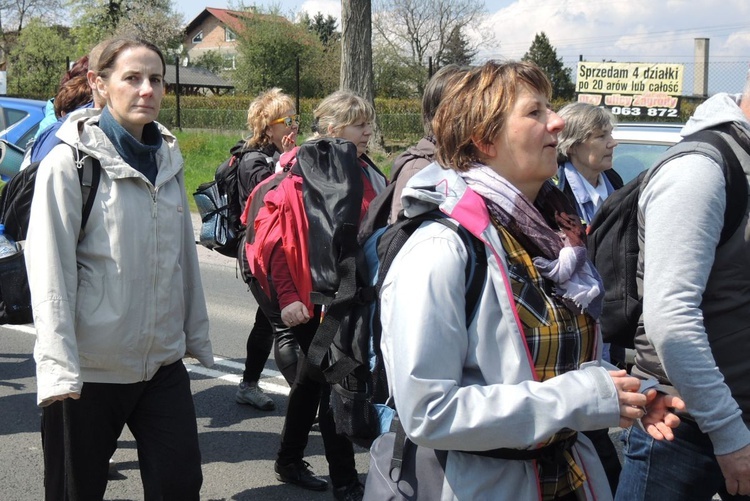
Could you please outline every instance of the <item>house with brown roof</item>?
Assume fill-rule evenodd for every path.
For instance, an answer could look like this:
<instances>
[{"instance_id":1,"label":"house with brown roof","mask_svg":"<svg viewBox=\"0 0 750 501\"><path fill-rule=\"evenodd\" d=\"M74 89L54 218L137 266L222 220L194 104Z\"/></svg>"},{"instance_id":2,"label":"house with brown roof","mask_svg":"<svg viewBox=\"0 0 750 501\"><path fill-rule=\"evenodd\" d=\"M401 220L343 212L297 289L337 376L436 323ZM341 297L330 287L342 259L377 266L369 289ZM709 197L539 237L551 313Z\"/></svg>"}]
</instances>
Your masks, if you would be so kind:
<instances>
[{"instance_id":1,"label":"house with brown roof","mask_svg":"<svg viewBox=\"0 0 750 501\"><path fill-rule=\"evenodd\" d=\"M229 70L235 69L237 52L237 33L241 32L244 26L244 19L254 15L252 11L237 11L207 7L186 26L183 46L189 61L196 60L209 51L216 51L224 57L224 69Z\"/></svg>"}]
</instances>

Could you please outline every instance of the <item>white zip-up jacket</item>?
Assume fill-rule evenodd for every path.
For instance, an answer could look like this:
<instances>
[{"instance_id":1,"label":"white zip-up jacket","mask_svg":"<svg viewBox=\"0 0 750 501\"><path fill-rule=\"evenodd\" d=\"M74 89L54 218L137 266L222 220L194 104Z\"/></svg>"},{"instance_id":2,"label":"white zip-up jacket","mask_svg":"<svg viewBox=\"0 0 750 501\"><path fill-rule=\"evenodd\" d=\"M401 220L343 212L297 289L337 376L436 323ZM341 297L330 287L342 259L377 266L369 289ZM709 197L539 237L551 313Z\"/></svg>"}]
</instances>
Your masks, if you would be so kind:
<instances>
[{"instance_id":1,"label":"white zip-up jacket","mask_svg":"<svg viewBox=\"0 0 750 501\"><path fill-rule=\"evenodd\" d=\"M99 110L81 110L71 114L57 134L64 143L55 147L41 163L37 175L25 251L37 337L34 352L37 368L38 404L45 405L51 397L73 392L80 393L84 382L131 383L150 380L159 368L191 354L207 367L213 364L206 308L183 176L183 160L175 137L159 124L164 141L156 156L158 172L155 186L122 159L104 133L93 124L98 122ZM79 241L83 202L77 169L88 154L101 162L101 178L83 238Z\"/></svg>"},{"instance_id":2,"label":"white zip-up jacket","mask_svg":"<svg viewBox=\"0 0 750 501\"><path fill-rule=\"evenodd\" d=\"M465 271L468 255L459 234L439 223L426 222L409 238L392 263L381 291L382 350L391 395L407 436L417 445L448 451L441 500L541 500L536 462L489 458L458 451L484 451L499 448L533 449L563 428L582 431L619 426L619 402L614 382L603 367L593 366L571 371L543 382L536 381L533 363L516 309L508 275L506 258L498 233L490 221L485 201L468 187L458 173L433 163L410 179L401 197L406 215L412 217L438 207L486 244L487 278L473 319L467 330L465 316ZM581 433L571 451L587 477L584 487L586 499L612 499L605 473L590 441ZM601 357L601 339L597 341L597 354Z\"/></svg>"}]
</instances>

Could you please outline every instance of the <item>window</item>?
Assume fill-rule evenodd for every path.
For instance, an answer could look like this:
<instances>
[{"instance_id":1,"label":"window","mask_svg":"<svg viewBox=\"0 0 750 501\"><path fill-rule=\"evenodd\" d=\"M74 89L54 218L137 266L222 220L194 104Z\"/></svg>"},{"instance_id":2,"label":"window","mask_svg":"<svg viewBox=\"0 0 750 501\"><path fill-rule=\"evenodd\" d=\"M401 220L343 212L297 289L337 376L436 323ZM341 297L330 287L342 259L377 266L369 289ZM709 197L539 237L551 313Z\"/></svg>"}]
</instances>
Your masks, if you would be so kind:
<instances>
[{"instance_id":1,"label":"window","mask_svg":"<svg viewBox=\"0 0 750 501\"><path fill-rule=\"evenodd\" d=\"M204 32L200 31L193 37L192 42L193 43L199 43L203 41L203 33Z\"/></svg>"},{"instance_id":2,"label":"window","mask_svg":"<svg viewBox=\"0 0 750 501\"><path fill-rule=\"evenodd\" d=\"M227 28L225 28L225 41L230 42L235 41L236 39L236 35L231 29Z\"/></svg>"},{"instance_id":3,"label":"window","mask_svg":"<svg viewBox=\"0 0 750 501\"><path fill-rule=\"evenodd\" d=\"M234 54L226 54L223 56L224 60L224 64L223 69L226 70L232 70L236 69L236 59Z\"/></svg>"}]
</instances>

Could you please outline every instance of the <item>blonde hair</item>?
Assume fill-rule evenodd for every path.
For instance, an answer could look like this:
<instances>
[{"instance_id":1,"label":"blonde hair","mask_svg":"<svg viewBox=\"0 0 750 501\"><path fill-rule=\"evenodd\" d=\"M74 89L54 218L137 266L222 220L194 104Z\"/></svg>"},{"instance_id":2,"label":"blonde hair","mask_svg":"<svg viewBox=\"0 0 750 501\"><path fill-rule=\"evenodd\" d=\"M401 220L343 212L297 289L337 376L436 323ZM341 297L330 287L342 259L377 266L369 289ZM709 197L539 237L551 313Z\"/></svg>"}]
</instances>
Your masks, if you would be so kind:
<instances>
[{"instance_id":1,"label":"blonde hair","mask_svg":"<svg viewBox=\"0 0 750 501\"><path fill-rule=\"evenodd\" d=\"M247 127L250 132L250 136L246 141L246 146L253 148L261 148L270 144L270 139L266 133L266 131L273 121L281 117L290 110L295 110L294 102L291 97L283 93L280 88L273 88L256 97L249 106L247 114Z\"/></svg>"},{"instance_id":2,"label":"blonde hair","mask_svg":"<svg viewBox=\"0 0 750 501\"><path fill-rule=\"evenodd\" d=\"M343 128L362 120L368 122L375 121L375 110L370 103L355 93L348 91L337 91L324 98L315 109L313 113L313 131L318 136L334 136ZM328 133L329 129L333 132Z\"/></svg>"},{"instance_id":3,"label":"blonde hair","mask_svg":"<svg viewBox=\"0 0 750 501\"><path fill-rule=\"evenodd\" d=\"M533 63L512 61L506 62L488 61L487 63L470 71L451 87L443 98L433 121L436 143L436 157L441 165L460 171L465 171L471 168L471 164L480 160L480 151L476 144L488 144L494 141L504 126L508 115L516 101L519 87L523 85L550 98L552 91L551 83L543 71Z\"/></svg>"}]
</instances>

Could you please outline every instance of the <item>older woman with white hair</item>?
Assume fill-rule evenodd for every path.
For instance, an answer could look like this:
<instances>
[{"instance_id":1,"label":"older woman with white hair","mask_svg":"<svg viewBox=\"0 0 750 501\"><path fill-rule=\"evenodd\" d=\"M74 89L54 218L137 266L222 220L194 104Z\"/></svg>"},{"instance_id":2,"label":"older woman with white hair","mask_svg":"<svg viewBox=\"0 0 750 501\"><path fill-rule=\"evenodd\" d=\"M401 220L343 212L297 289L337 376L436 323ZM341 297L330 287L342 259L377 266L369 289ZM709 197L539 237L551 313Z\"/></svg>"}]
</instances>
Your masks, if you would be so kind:
<instances>
[{"instance_id":1,"label":"older woman with white hair","mask_svg":"<svg viewBox=\"0 0 750 501\"><path fill-rule=\"evenodd\" d=\"M616 124L616 118L608 109L585 103L575 102L565 106L558 113L565 123L563 130L559 133L557 149L558 153L558 174L556 178L556 184L565 194L576 209L584 224L588 224L603 202L612 192L623 186L623 181L613 169L613 152L618 143L611 134Z\"/></svg>"}]
</instances>

